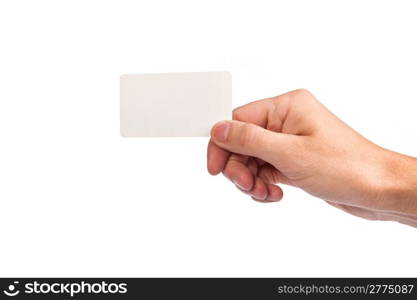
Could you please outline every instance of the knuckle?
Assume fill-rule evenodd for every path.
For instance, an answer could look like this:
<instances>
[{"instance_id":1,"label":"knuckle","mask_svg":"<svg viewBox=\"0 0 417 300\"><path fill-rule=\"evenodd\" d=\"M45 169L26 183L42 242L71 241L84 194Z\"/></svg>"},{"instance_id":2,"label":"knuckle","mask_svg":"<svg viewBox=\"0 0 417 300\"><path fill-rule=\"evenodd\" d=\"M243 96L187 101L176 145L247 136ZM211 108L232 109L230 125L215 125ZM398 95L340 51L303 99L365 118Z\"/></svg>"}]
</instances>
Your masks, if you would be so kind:
<instances>
[{"instance_id":1,"label":"knuckle","mask_svg":"<svg viewBox=\"0 0 417 300\"><path fill-rule=\"evenodd\" d=\"M240 134L238 138L238 143L240 147L245 148L250 146L256 143L257 133L257 126L253 124L249 124L247 123L242 125Z\"/></svg>"},{"instance_id":2,"label":"knuckle","mask_svg":"<svg viewBox=\"0 0 417 300\"><path fill-rule=\"evenodd\" d=\"M311 92L310 92L306 89L305 89L301 88L303 89L298 89L290 92L286 95L288 95L287 100L289 103L293 103L293 104L297 103L300 104L298 105L311 103L313 99L315 99Z\"/></svg>"},{"instance_id":3,"label":"knuckle","mask_svg":"<svg viewBox=\"0 0 417 300\"><path fill-rule=\"evenodd\" d=\"M293 90L279 96L275 97L275 101L274 102L275 104L282 103L284 103L283 102L288 104L293 102L306 101L313 98L312 94L307 89L301 88L299 89Z\"/></svg>"},{"instance_id":4,"label":"knuckle","mask_svg":"<svg viewBox=\"0 0 417 300\"><path fill-rule=\"evenodd\" d=\"M300 97L307 96L311 96L311 92L308 90L304 88L299 88L301 89L297 89L292 92L294 95L295 96Z\"/></svg>"},{"instance_id":5,"label":"knuckle","mask_svg":"<svg viewBox=\"0 0 417 300\"><path fill-rule=\"evenodd\" d=\"M241 120L241 113L239 109L237 108L232 111L232 116L233 120Z\"/></svg>"},{"instance_id":6,"label":"knuckle","mask_svg":"<svg viewBox=\"0 0 417 300\"><path fill-rule=\"evenodd\" d=\"M274 104L281 103L279 102L285 101L289 101L303 99L310 99L314 98L313 94L308 90L304 88L300 88L300 89L293 90L288 92L281 95L276 96L272 98Z\"/></svg>"}]
</instances>

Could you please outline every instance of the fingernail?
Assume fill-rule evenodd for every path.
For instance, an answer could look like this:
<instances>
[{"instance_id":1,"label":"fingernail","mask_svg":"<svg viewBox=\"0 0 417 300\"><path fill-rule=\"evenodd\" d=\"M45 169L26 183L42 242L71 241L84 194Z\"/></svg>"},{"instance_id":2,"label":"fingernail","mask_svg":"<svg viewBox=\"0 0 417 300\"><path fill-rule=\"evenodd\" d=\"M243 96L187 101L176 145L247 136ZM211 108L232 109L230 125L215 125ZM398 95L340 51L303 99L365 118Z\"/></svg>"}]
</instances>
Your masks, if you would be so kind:
<instances>
[{"instance_id":1,"label":"fingernail","mask_svg":"<svg viewBox=\"0 0 417 300\"><path fill-rule=\"evenodd\" d=\"M258 202L265 203L269 203L276 202L278 201L266 199L260 199L252 196L252 199Z\"/></svg>"},{"instance_id":2,"label":"fingernail","mask_svg":"<svg viewBox=\"0 0 417 300\"><path fill-rule=\"evenodd\" d=\"M236 187L244 192L247 192L251 189L243 186L244 185L239 184L237 179L231 179L231 180L235 185Z\"/></svg>"},{"instance_id":3,"label":"fingernail","mask_svg":"<svg viewBox=\"0 0 417 300\"><path fill-rule=\"evenodd\" d=\"M221 142L225 142L227 139L229 133L230 127L231 126L229 122L223 121L224 122L220 122L215 125L213 131L213 137L217 140Z\"/></svg>"},{"instance_id":4,"label":"fingernail","mask_svg":"<svg viewBox=\"0 0 417 300\"><path fill-rule=\"evenodd\" d=\"M245 188L234 180L231 181L240 189L245 190L247 190Z\"/></svg>"}]
</instances>

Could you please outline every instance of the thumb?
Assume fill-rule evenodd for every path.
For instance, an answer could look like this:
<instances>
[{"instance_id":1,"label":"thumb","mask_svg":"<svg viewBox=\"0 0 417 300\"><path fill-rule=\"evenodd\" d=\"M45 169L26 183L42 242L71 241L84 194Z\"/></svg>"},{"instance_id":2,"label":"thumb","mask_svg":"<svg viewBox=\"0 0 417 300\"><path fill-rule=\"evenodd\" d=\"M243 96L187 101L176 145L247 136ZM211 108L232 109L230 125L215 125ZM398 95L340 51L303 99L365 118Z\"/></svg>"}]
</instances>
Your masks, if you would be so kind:
<instances>
[{"instance_id":1,"label":"thumb","mask_svg":"<svg viewBox=\"0 0 417 300\"><path fill-rule=\"evenodd\" d=\"M212 141L220 147L231 152L247 155L259 158L271 164L276 165L278 161L287 159L290 154L294 149L293 136L268 130L254 124L237 121L221 121L212 127L211 135Z\"/></svg>"}]
</instances>

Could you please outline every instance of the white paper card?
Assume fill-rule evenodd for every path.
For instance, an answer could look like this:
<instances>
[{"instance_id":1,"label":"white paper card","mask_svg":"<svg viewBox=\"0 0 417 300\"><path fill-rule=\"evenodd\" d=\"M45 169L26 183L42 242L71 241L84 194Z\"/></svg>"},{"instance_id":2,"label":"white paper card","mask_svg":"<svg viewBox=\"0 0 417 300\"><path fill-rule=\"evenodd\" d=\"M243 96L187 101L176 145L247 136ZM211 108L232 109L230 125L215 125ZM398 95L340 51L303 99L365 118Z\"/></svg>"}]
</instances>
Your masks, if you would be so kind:
<instances>
[{"instance_id":1,"label":"white paper card","mask_svg":"<svg viewBox=\"0 0 417 300\"><path fill-rule=\"evenodd\" d=\"M209 136L211 127L218 121L231 118L232 103L231 86L231 76L229 72L201 72L193 73L184 73L144 74L129 74L120 76L120 95L121 135L127 137L186 137Z\"/></svg>"}]
</instances>

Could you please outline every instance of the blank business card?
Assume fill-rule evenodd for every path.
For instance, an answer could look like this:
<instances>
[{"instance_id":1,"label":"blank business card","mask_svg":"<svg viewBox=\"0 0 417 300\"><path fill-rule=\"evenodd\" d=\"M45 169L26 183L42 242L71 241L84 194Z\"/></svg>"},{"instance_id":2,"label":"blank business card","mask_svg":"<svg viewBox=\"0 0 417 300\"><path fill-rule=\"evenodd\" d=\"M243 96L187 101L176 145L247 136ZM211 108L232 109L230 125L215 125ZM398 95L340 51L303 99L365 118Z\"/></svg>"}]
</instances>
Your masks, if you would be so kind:
<instances>
[{"instance_id":1,"label":"blank business card","mask_svg":"<svg viewBox=\"0 0 417 300\"><path fill-rule=\"evenodd\" d=\"M232 112L231 76L229 72L190 72L185 73L141 74L129 74L120 76L120 111L121 117L120 124L122 137L190 137L209 136L211 127L220 120L231 119Z\"/></svg>"}]
</instances>

